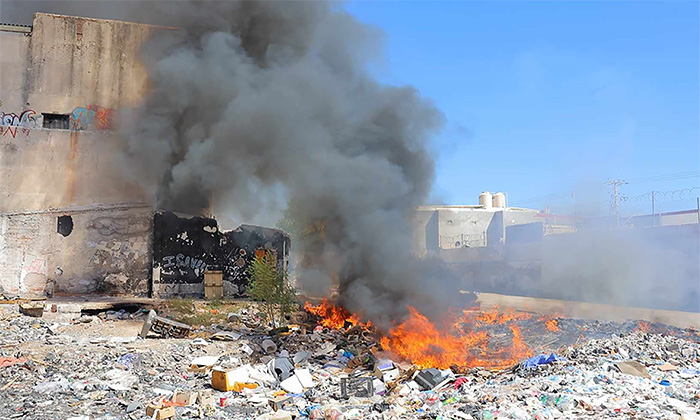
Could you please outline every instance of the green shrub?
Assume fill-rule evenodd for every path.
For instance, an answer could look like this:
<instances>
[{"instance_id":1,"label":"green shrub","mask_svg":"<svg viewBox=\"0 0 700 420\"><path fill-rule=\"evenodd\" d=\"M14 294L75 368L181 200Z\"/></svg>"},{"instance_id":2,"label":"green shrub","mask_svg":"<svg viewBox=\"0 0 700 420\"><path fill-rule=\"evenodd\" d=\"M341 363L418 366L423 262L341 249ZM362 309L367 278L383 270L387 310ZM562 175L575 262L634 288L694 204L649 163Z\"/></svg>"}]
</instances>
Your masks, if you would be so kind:
<instances>
[{"instance_id":1,"label":"green shrub","mask_svg":"<svg viewBox=\"0 0 700 420\"><path fill-rule=\"evenodd\" d=\"M277 268L277 261L274 255L270 253L266 253L263 257L257 257L252 264L250 283L248 290L251 297L255 300L261 302L262 308L267 318L272 324L272 328L275 328L282 323L284 319L284 315L291 313L296 305L294 288L290 285L287 279L286 272Z\"/></svg>"}]
</instances>

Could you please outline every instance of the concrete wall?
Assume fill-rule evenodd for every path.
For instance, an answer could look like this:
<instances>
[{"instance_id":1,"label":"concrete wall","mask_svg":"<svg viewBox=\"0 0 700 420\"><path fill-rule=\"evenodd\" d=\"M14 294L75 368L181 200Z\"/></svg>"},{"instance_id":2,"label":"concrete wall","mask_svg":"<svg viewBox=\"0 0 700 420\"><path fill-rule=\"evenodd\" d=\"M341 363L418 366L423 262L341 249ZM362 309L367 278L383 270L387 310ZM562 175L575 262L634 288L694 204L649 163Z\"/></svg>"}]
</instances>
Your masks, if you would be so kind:
<instances>
[{"instance_id":1,"label":"concrete wall","mask_svg":"<svg viewBox=\"0 0 700 420\"><path fill-rule=\"evenodd\" d=\"M130 202L149 202L149 196L136 184L127 182L123 175L125 170L117 165L115 157L123 144L112 134L102 133L0 126L0 213L7 213L54 208Z\"/></svg>"},{"instance_id":2,"label":"concrete wall","mask_svg":"<svg viewBox=\"0 0 700 420\"><path fill-rule=\"evenodd\" d=\"M55 280L57 292L70 293L147 294L149 289L153 198L137 185L127 182L124 175L128 169L115 164L122 143L115 133L118 109L135 105L147 89L147 74L139 59L139 48L158 27L131 23L37 13L30 32L26 29L0 28L0 201L0 287L7 293L27 295L42 294L47 280ZM57 216L71 215L74 225L73 233L65 237L57 232ZM51 116L46 114L59 114L60 124L48 126Z\"/></svg>"},{"instance_id":3,"label":"concrete wall","mask_svg":"<svg viewBox=\"0 0 700 420\"><path fill-rule=\"evenodd\" d=\"M136 104L144 93L147 81L146 70L139 61L139 48L156 27L134 23L37 13L33 22L26 100L32 108L42 113L69 114L92 105L110 109L117 109Z\"/></svg>"},{"instance_id":4,"label":"concrete wall","mask_svg":"<svg viewBox=\"0 0 700 420\"><path fill-rule=\"evenodd\" d=\"M528 209L512 208L506 208L505 211L505 221L506 227L531 223L538 221L542 221L542 217L539 214L537 210Z\"/></svg>"},{"instance_id":5,"label":"concrete wall","mask_svg":"<svg viewBox=\"0 0 700 420\"><path fill-rule=\"evenodd\" d=\"M23 93L29 58L29 50L30 36L26 33L20 32L0 31L0 116L0 120L4 122L6 118L14 119L13 115L21 118L22 112L25 108L25 102Z\"/></svg>"},{"instance_id":6,"label":"concrete wall","mask_svg":"<svg viewBox=\"0 0 700 420\"><path fill-rule=\"evenodd\" d=\"M700 218L697 211L691 211L693 212L662 214L661 217L661 226L672 226L688 224L696 224L700 223Z\"/></svg>"},{"instance_id":7,"label":"concrete wall","mask_svg":"<svg viewBox=\"0 0 700 420\"><path fill-rule=\"evenodd\" d=\"M700 224L689 224L680 226L610 230L594 230L565 235L547 235L542 242L542 281L540 297L548 297L611 304L700 312Z\"/></svg>"},{"instance_id":8,"label":"concrete wall","mask_svg":"<svg viewBox=\"0 0 700 420\"><path fill-rule=\"evenodd\" d=\"M28 296L42 295L48 279L55 281L56 293L91 293L147 295L149 285L152 212L149 208L123 207L115 206L80 210L33 212L0 215L0 291L5 294ZM70 215L73 223L72 233L65 237L57 232L58 216Z\"/></svg>"},{"instance_id":9,"label":"concrete wall","mask_svg":"<svg viewBox=\"0 0 700 420\"><path fill-rule=\"evenodd\" d=\"M487 232L492 222L495 212L491 210L481 209L440 209L438 212L439 236L439 244L440 248L444 249L466 247L482 247L487 245Z\"/></svg>"},{"instance_id":10,"label":"concrete wall","mask_svg":"<svg viewBox=\"0 0 700 420\"><path fill-rule=\"evenodd\" d=\"M438 228L438 212L432 209L427 210L419 209L414 212L411 222L413 229L413 240L412 249L415 254L420 257L425 256L427 252L435 252L439 249L438 245L439 241Z\"/></svg>"},{"instance_id":11,"label":"concrete wall","mask_svg":"<svg viewBox=\"0 0 700 420\"><path fill-rule=\"evenodd\" d=\"M26 127L44 127L44 114L58 114L67 116L69 121L67 128L82 130L110 130L115 126L119 109L136 105L147 89L147 72L139 60L139 48L159 27L134 23L37 13L34 18L32 31L28 33L0 30L0 96L2 116L13 115L18 117L15 124L4 120L4 125L18 125Z\"/></svg>"},{"instance_id":12,"label":"concrete wall","mask_svg":"<svg viewBox=\"0 0 700 420\"><path fill-rule=\"evenodd\" d=\"M43 290L47 280L55 276L58 292L72 293L147 294L150 271L150 205L133 206L134 202L148 202L141 188L125 181L120 170L113 163L121 144L114 134L4 126L0 128L0 238L0 287L8 293L34 296ZM66 238L57 233L57 217L64 214L73 216L74 232ZM113 210L117 203L133 203Z\"/></svg>"},{"instance_id":13,"label":"concrete wall","mask_svg":"<svg viewBox=\"0 0 700 420\"><path fill-rule=\"evenodd\" d=\"M440 250L462 248L470 248L502 245L504 241L504 223L506 227L534 222L538 220L538 212L534 210L513 208L501 209L486 209L475 206L427 206L416 209L413 220L413 242L414 252L421 257L428 252L436 252Z\"/></svg>"},{"instance_id":14,"label":"concrete wall","mask_svg":"<svg viewBox=\"0 0 700 420\"><path fill-rule=\"evenodd\" d=\"M636 227L671 226L690 224L698 224L700 221L697 210L689 210L687 211L683 211L664 213L658 213L654 215L641 215L630 218L629 224L630 224Z\"/></svg>"},{"instance_id":15,"label":"concrete wall","mask_svg":"<svg viewBox=\"0 0 700 420\"><path fill-rule=\"evenodd\" d=\"M506 231L507 242L510 244L526 243L531 242L537 242L541 241L544 235L544 227L542 222L535 222L519 225L507 226Z\"/></svg>"}]
</instances>

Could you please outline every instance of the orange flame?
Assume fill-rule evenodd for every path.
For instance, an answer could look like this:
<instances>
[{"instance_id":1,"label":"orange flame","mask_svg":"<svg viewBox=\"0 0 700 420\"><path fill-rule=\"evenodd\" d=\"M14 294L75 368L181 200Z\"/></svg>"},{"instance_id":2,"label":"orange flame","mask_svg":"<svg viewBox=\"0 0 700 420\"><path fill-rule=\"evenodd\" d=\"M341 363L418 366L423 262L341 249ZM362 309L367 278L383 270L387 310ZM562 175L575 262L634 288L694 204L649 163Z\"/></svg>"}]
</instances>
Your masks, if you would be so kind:
<instances>
[{"instance_id":1,"label":"orange flame","mask_svg":"<svg viewBox=\"0 0 700 420\"><path fill-rule=\"evenodd\" d=\"M327 299L325 297L319 305L313 305L309 302L304 303L304 309L308 312L319 317L320 317L320 324L324 327L332 329L341 329L345 327L347 322L353 325L369 326L366 324L362 323L360 317L348 311L344 308L333 304Z\"/></svg>"},{"instance_id":2,"label":"orange flame","mask_svg":"<svg viewBox=\"0 0 700 420\"><path fill-rule=\"evenodd\" d=\"M380 339L381 347L422 368L436 367L442 369L455 366L462 369L475 367L500 368L510 367L525 358L531 356L531 351L522 339L522 334L516 322L532 318L532 314L510 311L500 311L497 307L490 311L465 310L460 314L449 310L441 327L437 326L414 308L409 307L409 316L405 321L395 327ZM360 317L324 298L318 306L308 302L303 306L306 311L319 317L321 326L333 329L343 329L348 323L365 327L371 326L371 322L362 323ZM488 331L493 330L492 325L502 325L506 331L500 330L498 345ZM511 336L506 344L501 343L503 337Z\"/></svg>"},{"instance_id":3,"label":"orange flame","mask_svg":"<svg viewBox=\"0 0 700 420\"><path fill-rule=\"evenodd\" d=\"M545 326L549 331L554 332L559 332L560 330L559 328L557 319L551 319L546 321L545 322Z\"/></svg>"},{"instance_id":4,"label":"orange flame","mask_svg":"<svg viewBox=\"0 0 700 420\"><path fill-rule=\"evenodd\" d=\"M463 316L452 320L455 331L441 331L426 317L413 308L409 308L410 315L405 321L389 332L380 342L383 348L391 351L422 368L435 367L443 369L454 365L461 368L482 367L501 368L514 365L522 359L531 355L529 348L523 341L518 327L511 323L517 316L510 314L503 314L495 311L473 316L476 320L484 324L508 324L512 336L510 345L495 349L489 349L490 339L488 332L479 330L470 330L466 327L474 326L473 321L466 310Z\"/></svg>"},{"instance_id":5,"label":"orange flame","mask_svg":"<svg viewBox=\"0 0 700 420\"><path fill-rule=\"evenodd\" d=\"M634 329L643 333L648 333L651 331L652 327L650 323L646 321L639 321L637 327Z\"/></svg>"},{"instance_id":6,"label":"orange flame","mask_svg":"<svg viewBox=\"0 0 700 420\"><path fill-rule=\"evenodd\" d=\"M516 313L512 310L500 311L496 305L493 310L477 313L473 317L478 323L491 325L496 324L504 324L530 319L533 315L526 313ZM470 312L468 311L464 311L464 316L468 317Z\"/></svg>"}]
</instances>

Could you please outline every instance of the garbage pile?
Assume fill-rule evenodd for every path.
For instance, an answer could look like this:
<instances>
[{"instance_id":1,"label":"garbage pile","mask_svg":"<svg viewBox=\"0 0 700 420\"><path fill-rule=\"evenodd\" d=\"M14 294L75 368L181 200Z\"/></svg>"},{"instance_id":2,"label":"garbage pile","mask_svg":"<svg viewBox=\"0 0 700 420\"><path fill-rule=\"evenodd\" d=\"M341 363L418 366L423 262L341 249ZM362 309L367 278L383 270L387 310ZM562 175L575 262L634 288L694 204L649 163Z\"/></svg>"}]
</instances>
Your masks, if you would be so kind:
<instances>
[{"instance_id":1,"label":"garbage pile","mask_svg":"<svg viewBox=\"0 0 700 420\"><path fill-rule=\"evenodd\" d=\"M305 321L272 330L264 330L256 314L243 311L228 316L229 322L186 333L186 338L165 338L156 331L146 329L145 339L137 336L145 329L137 324L134 336L124 337L108 333L122 323L152 321L154 314L101 314L85 324L105 326L102 336L82 336L71 333L82 324L81 317L69 324L51 323L24 315L0 316L0 419L69 419L73 420L144 419L243 419L260 420L325 419L564 419L581 418L700 419L700 348L695 330L667 329L674 334L661 334L634 327L639 323L622 324L560 319L561 329L574 324L581 332L610 327L605 337L580 339L581 334L549 331L576 340L527 358L504 370L420 368L383 350L375 333L357 324L334 330ZM539 351L549 340L535 339Z\"/></svg>"}]
</instances>

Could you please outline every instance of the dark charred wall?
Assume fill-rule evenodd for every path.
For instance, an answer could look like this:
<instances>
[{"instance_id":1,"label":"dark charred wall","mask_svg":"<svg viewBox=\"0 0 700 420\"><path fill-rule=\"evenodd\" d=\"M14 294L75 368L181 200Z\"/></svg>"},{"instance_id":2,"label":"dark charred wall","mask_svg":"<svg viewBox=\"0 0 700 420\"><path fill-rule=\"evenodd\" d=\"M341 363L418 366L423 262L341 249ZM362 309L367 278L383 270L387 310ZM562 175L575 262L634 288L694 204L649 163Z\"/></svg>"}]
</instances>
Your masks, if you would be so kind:
<instances>
[{"instance_id":1,"label":"dark charred wall","mask_svg":"<svg viewBox=\"0 0 700 420\"><path fill-rule=\"evenodd\" d=\"M155 214L154 221L153 264L154 268L153 283L153 295L157 297L202 295L204 288L203 283L205 270L223 270L224 286L224 295L229 296L245 295L249 279L249 267L256 255L271 253L277 257L278 266L286 268L290 246L290 238L281 231L257 226L242 225L231 231L221 232L215 219L201 217L181 217L171 212L163 212Z\"/></svg>"}]
</instances>

